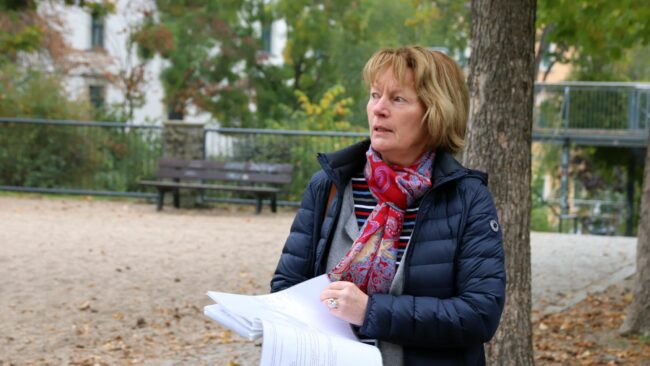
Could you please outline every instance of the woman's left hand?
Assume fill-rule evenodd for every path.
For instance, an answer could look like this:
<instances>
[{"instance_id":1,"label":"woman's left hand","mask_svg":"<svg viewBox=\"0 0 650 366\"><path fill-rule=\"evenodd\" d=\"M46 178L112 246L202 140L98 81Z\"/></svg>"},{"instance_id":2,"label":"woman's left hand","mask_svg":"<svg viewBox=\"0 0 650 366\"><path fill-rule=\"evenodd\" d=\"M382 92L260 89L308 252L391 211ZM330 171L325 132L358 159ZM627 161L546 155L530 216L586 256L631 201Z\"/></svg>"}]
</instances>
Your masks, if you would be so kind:
<instances>
[{"instance_id":1,"label":"woman's left hand","mask_svg":"<svg viewBox=\"0 0 650 366\"><path fill-rule=\"evenodd\" d=\"M329 284L323 291L320 296L320 300L329 308L332 314L352 324L361 326L364 320L369 297L352 282L342 281L337 281ZM336 302L336 308L329 307L327 301L333 298Z\"/></svg>"}]
</instances>

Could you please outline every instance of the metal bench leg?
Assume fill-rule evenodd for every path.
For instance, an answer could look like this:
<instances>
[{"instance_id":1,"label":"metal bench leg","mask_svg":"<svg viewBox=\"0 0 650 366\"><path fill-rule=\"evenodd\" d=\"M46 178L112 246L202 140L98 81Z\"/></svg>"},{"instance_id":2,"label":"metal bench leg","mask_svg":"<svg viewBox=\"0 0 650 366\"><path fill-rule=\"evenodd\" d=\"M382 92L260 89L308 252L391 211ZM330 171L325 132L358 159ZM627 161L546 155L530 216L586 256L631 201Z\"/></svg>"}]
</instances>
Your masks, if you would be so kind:
<instances>
[{"instance_id":1,"label":"metal bench leg","mask_svg":"<svg viewBox=\"0 0 650 366\"><path fill-rule=\"evenodd\" d=\"M256 210L256 214L260 214L262 209L262 197L260 196L257 197Z\"/></svg>"},{"instance_id":2,"label":"metal bench leg","mask_svg":"<svg viewBox=\"0 0 650 366\"><path fill-rule=\"evenodd\" d=\"M271 198L271 209L272 213L277 213L277 199L276 195L273 195Z\"/></svg>"},{"instance_id":3,"label":"metal bench leg","mask_svg":"<svg viewBox=\"0 0 650 366\"><path fill-rule=\"evenodd\" d=\"M163 189L158 189L157 209L157 211L161 211L163 209L165 190Z\"/></svg>"},{"instance_id":4,"label":"metal bench leg","mask_svg":"<svg viewBox=\"0 0 650 366\"><path fill-rule=\"evenodd\" d=\"M178 209L179 207L180 209L180 196L179 189L174 189L173 194L174 207Z\"/></svg>"}]
</instances>

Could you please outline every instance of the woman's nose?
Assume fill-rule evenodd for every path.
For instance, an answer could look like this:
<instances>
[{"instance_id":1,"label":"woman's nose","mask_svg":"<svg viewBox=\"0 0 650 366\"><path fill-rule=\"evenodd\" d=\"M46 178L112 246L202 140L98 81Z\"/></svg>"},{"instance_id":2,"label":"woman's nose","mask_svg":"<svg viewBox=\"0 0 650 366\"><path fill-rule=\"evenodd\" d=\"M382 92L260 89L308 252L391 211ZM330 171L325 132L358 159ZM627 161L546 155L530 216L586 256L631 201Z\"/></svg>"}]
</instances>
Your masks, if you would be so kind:
<instances>
[{"instance_id":1,"label":"woman's nose","mask_svg":"<svg viewBox=\"0 0 650 366\"><path fill-rule=\"evenodd\" d=\"M387 107L385 98L383 97L378 99L377 99L373 106L372 107L372 111L374 115L379 116L386 117L389 115L389 111Z\"/></svg>"}]
</instances>

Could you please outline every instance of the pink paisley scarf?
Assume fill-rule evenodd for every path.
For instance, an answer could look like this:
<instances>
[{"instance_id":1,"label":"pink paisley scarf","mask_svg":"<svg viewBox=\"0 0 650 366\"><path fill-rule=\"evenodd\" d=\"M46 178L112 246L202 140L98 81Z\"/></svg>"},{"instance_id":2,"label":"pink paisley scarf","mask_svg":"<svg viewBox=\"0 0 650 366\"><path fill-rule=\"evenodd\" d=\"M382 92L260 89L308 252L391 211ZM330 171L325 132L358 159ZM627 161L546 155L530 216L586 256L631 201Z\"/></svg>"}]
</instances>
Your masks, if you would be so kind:
<instances>
[{"instance_id":1,"label":"pink paisley scarf","mask_svg":"<svg viewBox=\"0 0 650 366\"><path fill-rule=\"evenodd\" d=\"M396 269L397 245L402 229L405 211L411 204L424 195L431 186L431 169L435 155L433 151L426 152L412 165L407 167L391 166L384 162L379 155L371 147L366 154L368 159L364 172L370 190L377 201L376 206L361 229L360 236L356 239L347 253L341 260L328 274L329 278L333 281L347 281L355 283L360 289L369 295L376 293L387 293L394 277Z\"/></svg>"}]
</instances>

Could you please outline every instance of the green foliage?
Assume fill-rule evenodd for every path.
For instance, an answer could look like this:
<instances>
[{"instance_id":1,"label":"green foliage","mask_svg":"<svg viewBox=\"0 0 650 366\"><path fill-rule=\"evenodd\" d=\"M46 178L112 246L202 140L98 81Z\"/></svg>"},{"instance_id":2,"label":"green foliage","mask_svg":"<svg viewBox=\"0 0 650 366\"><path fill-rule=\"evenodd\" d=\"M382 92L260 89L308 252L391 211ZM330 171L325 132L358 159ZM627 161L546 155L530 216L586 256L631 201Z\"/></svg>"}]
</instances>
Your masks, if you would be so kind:
<instances>
[{"instance_id":1,"label":"green foliage","mask_svg":"<svg viewBox=\"0 0 650 366\"><path fill-rule=\"evenodd\" d=\"M91 108L89 104L83 102L68 99L64 92L61 82L55 75L32 69L22 69L12 64L0 65L0 115L4 116L61 119L71 119L88 120L91 114Z\"/></svg>"},{"instance_id":2,"label":"green foliage","mask_svg":"<svg viewBox=\"0 0 650 366\"><path fill-rule=\"evenodd\" d=\"M43 38L43 32L41 28L35 25L26 26L21 29L17 33L13 32L5 31L0 30L0 53L13 59L17 53L22 51L27 52L33 52L39 49Z\"/></svg>"},{"instance_id":3,"label":"green foliage","mask_svg":"<svg viewBox=\"0 0 650 366\"><path fill-rule=\"evenodd\" d=\"M35 10L36 8L36 1L26 0L0 0L0 10L5 11L14 11Z\"/></svg>"},{"instance_id":4,"label":"green foliage","mask_svg":"<svg viewBox=\"0 0 650 366\"><path fill-rule=\"evenodd\" d=\"M542 32L546 30L549 42L555 45L554 51L548 47L541 50L550 61L570 62L578 72L573 75L577 80L611 80L613 75L607 72L607 66L624 55L625 51L639 44L648 44L650 40L650 8L645 0L623 0L619 1L599 0L540 0L538 7L537 26Z\"/></svg>"},{"instance_id":5,"label":"green foliage","mask_svg":"<svg viewBox=\"0 0 650 366\"><path fill-rule=\"evenodd\" d=\"M355 1L332 0L317 4L307 0L279 0L276 9L276 14L287 21L287 43L284 53L285 62L291 66L292 74L291 83L311 100L320 98L331 85L341 84L355 103L351 105L349 121L358 126L366 126L365 107L367 100L367 88L362 82L361 71L368 58L380 48L411 44L444 47L460 59L468 39L467 24L468 10L458 1L442 1L438 2L420 1L367 0Z\"/></svg>"},{"instance_id":6,"label":"green foliage","mask_svg":"<svg viewBox=\"0 0 650 366\"><path fill-rule=\"evenodd\" d=\"M533 206L531 214L531 219L530 230L538 232L552 232L557 230L557 227L554 226L549 222L548 217L549 212L547 206Z\"/></svg>"},{"instance_id":7,"label":"green foliage","mask_svg":"<svg viewBox=\"0 0 650 366\"><path fill-rule=\"evenodd\" d=\"M0 63L11 62L15 61L17 54L21 52L32 52L36 51L42 46L44 37L44 29L39 23L34 21L36 15L34 3L21 1L9 1L5 0L0 2Z\"/></svg>"},{"instance_id":8,"label":"green foliage","mask_svg":"<svg viewBox=\"0 0 650 366\"><path fill-rule=\"evenodd\" d=\"M644 82L650 82L650 45L638 45L626 51L621 59L609 64L605 68L605 72L613 76L614 79L621 81Z\"/></svg>"},{"instance_id":9,"label":"green foliage","mask_svg":"<svg viewBox=\"0 0 650 366\"><path fill-rule=\"evenodd\" d=\"M136 181L154 170L155 159L159 156L160 144L156 136L147 136L123 129L86 126L37 125L14 123L2 123L0 127L0 184L30 187L68 187L120 191L137 189ZM29 69L23 70L10 64L0 67L0 116L72 120L91 120L94 111L87 101L69 100L60 81L56 76Z\"/></svg>"},{"instance_id":10,"label":"green foliage","mask_svg":"<svg viewBox=\"0 0 650 366\"><path fill-rule=\"evenodd\" d=\"M80 5L90 13L100 17L104 17L110 14L115 13L116 9L115 3L109 0L103 0L99 1L82 1Z\"/></svg>"},{"instance_id":11,"label":"green foliage","mask_svg":"<svg viewBox=\"0 0 650 366\"><path fill-rule=\"evenodd\" d=\"M224 126L257 126L258 120L254 118L250 106L253 95L260 95L265 93L257 93L253 81L268 77L267 85L279 86L272 75L276 70L258 65L258 52L261 48L261 41L254 26L258 22L267 22L268 10L262 0L248 1L239 0L225 1L181 1L159 0L157 4L159 15L159 21L154 20L152 14L143 28L134 38L139 47L141 55L148 57L158 53L170 62L170 66L164 70L161 76L165 90L167 104L176 111L184 112L190 102L222 121Z\"/></svg>"},{"instance_id":12,"label":"green foliage","mask_svg":"<svg viewBox=\"0 0 650 366\"><path fill-rule=\"evenodd\" d=\"M180 1L158 0L159 20L150 19L134 40L139 46L140 54L149 57L157 53L169 61L170 65L162 74L168 105L182 112L191 103L210 113L224 126L249 127L267 127L267 121L281 121L294 118L302 107L299 94L310 100L320 100L334 85L341 85L352 99L348 120L352 125L366 126L365 107L367 91L361 80L361 69L371 54L381 47L416 43L447 48L453 55L461 56L467 44L467 24L468 8L461 2L454 0L435 2L404 0L363 0L359 1L331 0L316 3L306 0L280 0L266 4L260 0L202 1ZM283 18L287 24L287 44L283 51L284 64L276 65L266 62L262 49L261 28Z\"/></svg>"},{"instance_id":13,"label":"green foliage","mask_svg":"<svg viewBox=\"0 0 650 366\"><path fill-rule=\"evenodd\" d=\"M361 132L363 130L353 126L345 119L351 112L349 107L353 102L351 98L344 96L345 92L345 88L340 85L335 85L326 91L320 101L312 102L306 94L300 90L294 91L300 105L299 109L292 111L287 106L283 106L288 116L289 117L280 121L268 120L266 126L273 129L308 130L317 131L349 131L356 130Z\"/></svg>"},{"instance_id":14,"label":"green foliage","mask_svg":"<svg viewBox=\"0 0 650 366\"><path fill-rule=\"evenodd\" d=\"M287 196L282 198L297 201L301 199L301 195L313 173L320 168L315 157L318 152L338 150L358 140L361 138L349 137L305 136L287 136L283 134L262 134L243 138L234 133L233 138L233 154L226 157L213 157L217 159L227 159L235 161L245 161L283 163L291 162L294 166L294 175L291 185L286 190ZM295 91L300 104L299 110L291 111L288 106L283 106L289 118L279 120L266 120L266 126L273 129L286 130L361 131L366 131L352 125L345 120L350 111L348 107L352 101L345 97L345 89L338 85L329 89L320 100L312 102L303 92Z\"/></svg>"}]
</instances>

